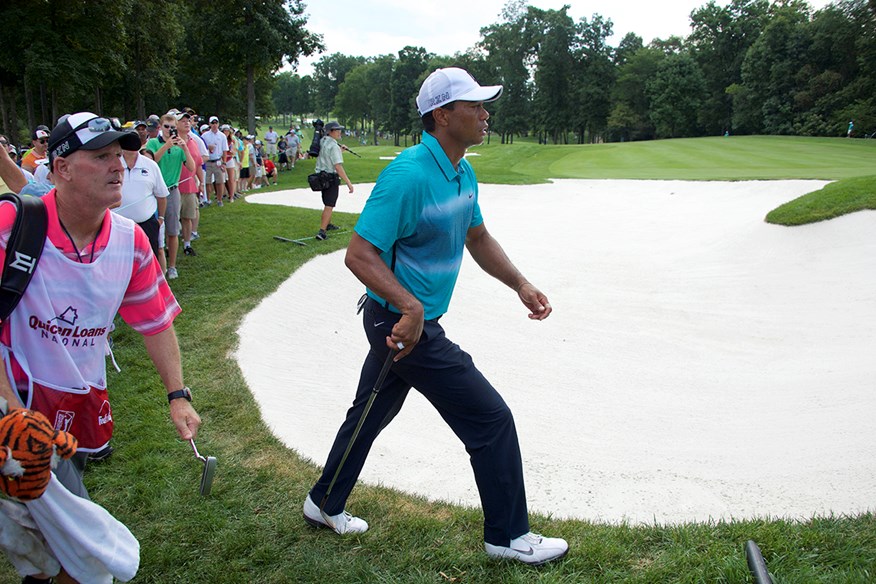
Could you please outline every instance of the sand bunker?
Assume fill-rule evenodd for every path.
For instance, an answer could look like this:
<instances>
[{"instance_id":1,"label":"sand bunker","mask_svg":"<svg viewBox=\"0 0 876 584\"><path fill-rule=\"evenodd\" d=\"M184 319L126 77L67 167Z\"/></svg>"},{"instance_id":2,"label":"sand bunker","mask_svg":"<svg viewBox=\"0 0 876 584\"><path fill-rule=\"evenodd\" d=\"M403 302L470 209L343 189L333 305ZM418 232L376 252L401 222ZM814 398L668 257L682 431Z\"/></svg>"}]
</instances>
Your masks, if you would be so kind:
<instances>
[{"instance_id":1,"label":"sand bunker","mask_svg":"<svg viewBox=\"0 0 876 584\"><path fill-rule=\"evenodd\" d=\"M876 212L864 212L813 225L788 228L764 224L764 214L780 204L825 185L822 181L693 182L560 180L553 184L521 187L481 185L481 204L487 225L522 271L549 296L555 312L546 322L531 322L513 292L483 273L467 255L454 299L443 323L449 337L465 348L511 406L518 427L531 510L590 520L659 523L770 516L800 518L829 513L856 513L870 509L876 488L876 391ZM291 448L321 465L353 396L367 344L354 306L364 287L343 267L343 251L309 261L242 322L237 360L271 430ZM401 413L376 441L361 478L438 499L478 506L477 492L464 449L427 402L413 390ZM317 192L299 190L250 196L247 201L321 208ZM359 211L372 185L356 185L355 195L342 194L338 211Z\"/></svg>"}]
</instances>

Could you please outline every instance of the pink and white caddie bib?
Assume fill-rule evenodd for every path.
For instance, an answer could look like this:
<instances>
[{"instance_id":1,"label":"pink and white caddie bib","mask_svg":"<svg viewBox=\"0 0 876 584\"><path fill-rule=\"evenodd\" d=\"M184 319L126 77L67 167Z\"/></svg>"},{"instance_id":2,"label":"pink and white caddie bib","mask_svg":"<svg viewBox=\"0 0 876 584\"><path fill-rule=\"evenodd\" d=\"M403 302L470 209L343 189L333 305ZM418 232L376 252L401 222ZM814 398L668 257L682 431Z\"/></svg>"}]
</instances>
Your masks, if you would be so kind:
<instances>
[{"instance_id":1,"label":"pink and white caddie bib","mask_svg":"<svg viewBox=\"0 0 876 584\"><path fill-rule=\"evenodd\" d=\"M134 258L134 223L111 212L112 223L108 244L96 260L85 264L67 258L48 239L36 271L24 296L8 320L11 347L1 347L11 369L7 373L12 378L10 354L29 380L26 407L42 412L59 429L71 432L79 441L79 449L85 452L99 450L109 441L113 429L112 412L107 395L105 358L108 334L130 281Z\"/></svg>"}]
</instances>

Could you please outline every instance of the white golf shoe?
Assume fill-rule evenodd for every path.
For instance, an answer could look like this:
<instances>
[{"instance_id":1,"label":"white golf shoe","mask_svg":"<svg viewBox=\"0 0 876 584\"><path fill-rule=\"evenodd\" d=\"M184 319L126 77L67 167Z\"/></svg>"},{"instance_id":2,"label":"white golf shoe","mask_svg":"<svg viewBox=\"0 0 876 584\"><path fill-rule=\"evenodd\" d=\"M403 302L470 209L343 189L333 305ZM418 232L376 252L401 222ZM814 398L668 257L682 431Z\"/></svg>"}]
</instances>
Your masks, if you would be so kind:
<instances>
[{"instance_id":1,"label":"white golf shoe","mask_svg":"<svg viewBox=\"0 0 876 584\"><path fill-rule=\"evenodd\" d=\"M508 547L490 544L485 542L485 551L491 558L503 558L514 559L530 565L540 565L563 557L567 554L569 547L566 541L560 538L547 538L533 532L529 532L511 541Z\"/></svg>"},{"instance_id":2,"label":"white golf shoe","mask_svg":"<svg viewBox=\"0 0 876 584\"><path fill-rule=\"evenodd\" d=\"M364 533L368 528L367 522L360 518L353 516L345 511L339 514L332 516L325 516L320 512L320 508L314 503L309 493L303 505L303 515L306 522L314 527L331 529L339 534L354 533Z\"/></svg>"}]
</instances>

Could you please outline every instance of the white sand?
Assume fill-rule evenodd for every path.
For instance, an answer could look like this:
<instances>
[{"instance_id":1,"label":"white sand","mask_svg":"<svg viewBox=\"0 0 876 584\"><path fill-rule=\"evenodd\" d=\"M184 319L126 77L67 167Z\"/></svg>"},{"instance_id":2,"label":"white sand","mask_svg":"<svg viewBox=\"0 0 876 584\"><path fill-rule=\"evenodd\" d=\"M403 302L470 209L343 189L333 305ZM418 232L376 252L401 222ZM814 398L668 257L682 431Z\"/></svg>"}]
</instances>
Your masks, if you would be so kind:
<instances>
[{"instance_id":1,"label":"white sand","mask_svg":"<svg viewBox=\"0 0 876 584\"><path fill-rule=\"evenodd\" d=\"M481 272L467 255L450 312L441 320L450 337L468 351L513 409L519 432L531 510L591 520L671 523L694 520L775 516L807 518L814 514L857 513L872 508L876 484L876 212L863 212L814 225L788 228L766 224L762 217L777 205L825 185L820 181L710 183L670 181L561 181L548 185L518 187L482 185L481 202L488 227L522 271L549 296L555 312L546 322L530 322L514 293ZM270 428L291 448L321 465L354 393L367 344L354 305L364 289L343 266L343 251L311 260L246 317L240 328L239 364ZM479 505L465 450L425 400L413 390L402 412L376 442L361 478L437 499ZM321 208L318 194L304 190L250 196L247 201ZM342 194L338 211L358 211L373 185L357 185L355 195Z\"/></svg>"}]
</instances>

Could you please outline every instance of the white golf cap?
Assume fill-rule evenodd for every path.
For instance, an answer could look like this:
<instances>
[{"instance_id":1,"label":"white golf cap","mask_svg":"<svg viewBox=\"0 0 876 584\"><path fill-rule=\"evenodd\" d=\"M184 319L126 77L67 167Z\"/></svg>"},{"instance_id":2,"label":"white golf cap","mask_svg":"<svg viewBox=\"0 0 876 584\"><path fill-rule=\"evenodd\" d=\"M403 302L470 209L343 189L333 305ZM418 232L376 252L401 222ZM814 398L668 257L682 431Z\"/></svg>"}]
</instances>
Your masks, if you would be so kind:
<instances>
[{"instance_id":1,"label":"white golf cap","mask_svg":"<svg viewBox=\"0 0 876 584\"><path fill-rule=\"evenodd\" d=\"M416 100L418 112L422 116L429 112L446 104L457 100L479 102L488 102L496 100L502 95L503 85L480 86L474 78L465 70L451 67L438 69L429 75L423 83Z\"/></svg>"}]
</instances>

